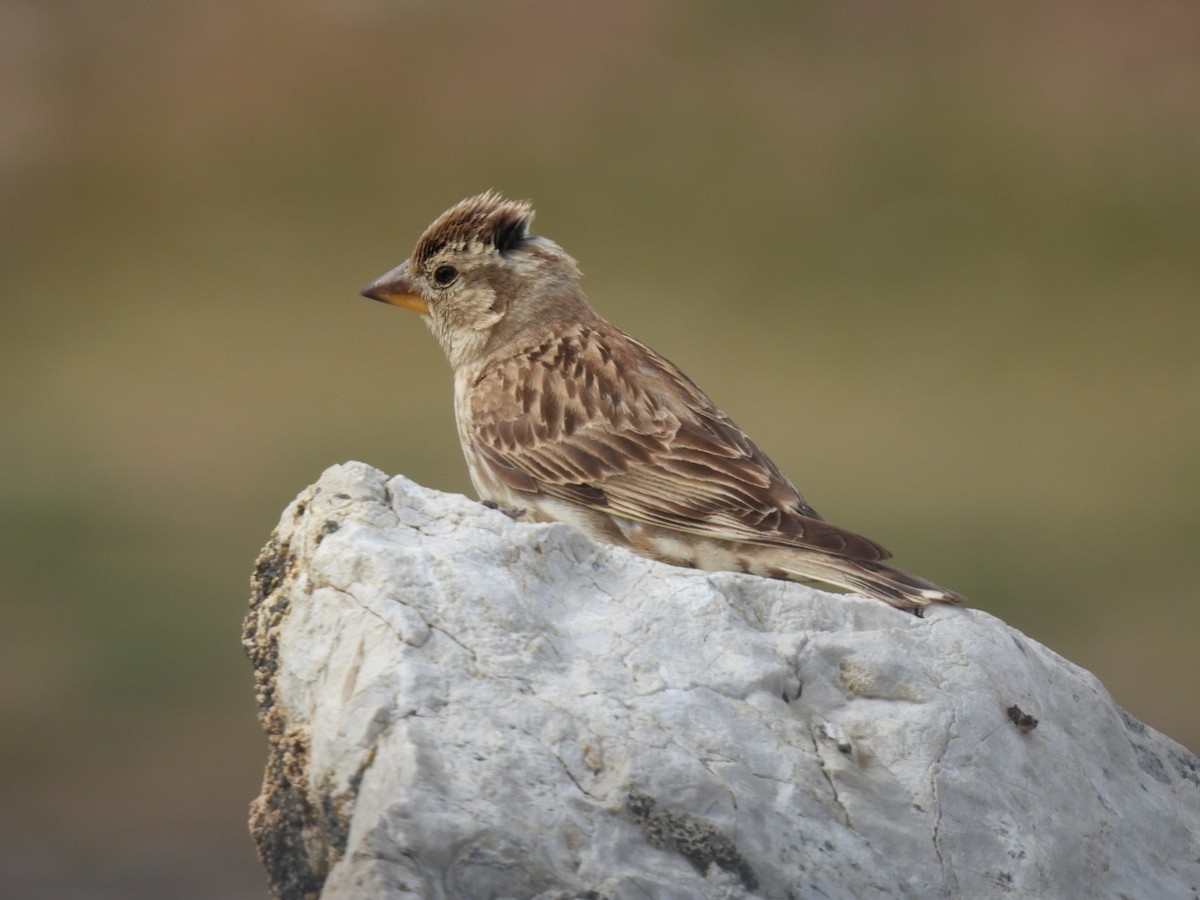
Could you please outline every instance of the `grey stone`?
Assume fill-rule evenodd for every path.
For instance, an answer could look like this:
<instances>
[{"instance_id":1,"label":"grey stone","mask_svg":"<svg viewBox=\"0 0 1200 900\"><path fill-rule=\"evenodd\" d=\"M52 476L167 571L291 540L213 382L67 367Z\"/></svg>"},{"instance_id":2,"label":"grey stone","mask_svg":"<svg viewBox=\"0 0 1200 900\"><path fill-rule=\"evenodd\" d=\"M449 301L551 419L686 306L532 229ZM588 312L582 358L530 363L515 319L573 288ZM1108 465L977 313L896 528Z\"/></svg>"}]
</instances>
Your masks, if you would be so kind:
<instances>
[{"instance_id":1,"label":"grey stone","mask_svg":"<svg viewBox=\"0 0 1200 900\"><path fill-rule=\"evenodd\" d=\"M257 565L245 635L270 752L263 790L252 810L252 828L276 896L342 898L680 898L1195 897L1200 889L1200 761L1186 749L1122 712L1093 676L980 610L934 607L922 620L873 600L748 576L677 569L598 544L566 525L523 524L463 497L438 493L358 463L332 467L288 508Z\"/></svg>"}]
</instances>

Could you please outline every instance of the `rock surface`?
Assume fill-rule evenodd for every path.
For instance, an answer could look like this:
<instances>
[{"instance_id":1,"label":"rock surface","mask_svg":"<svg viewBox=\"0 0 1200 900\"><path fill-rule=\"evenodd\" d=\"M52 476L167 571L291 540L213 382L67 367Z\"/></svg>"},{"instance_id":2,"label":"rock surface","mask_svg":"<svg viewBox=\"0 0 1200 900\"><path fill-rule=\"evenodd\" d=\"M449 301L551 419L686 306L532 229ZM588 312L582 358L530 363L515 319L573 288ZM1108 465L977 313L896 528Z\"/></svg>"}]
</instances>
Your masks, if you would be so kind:
<instances>
[{"instance_id":1,"label":"rock surface","mask_svg":"<svg viewBox=\"0 0 1200 900\"><path fill-rule=\"evenodd\" d=\"M290 506L258 562L244 640L254 666L260 713L271 747L262 793L252 807L251 826L276 896L286 898L677 898L1196 897L1200 891L1200 761L1184 748L1123 713L1094 677L980 610L935 607L921 620L876 601L747 576L673 569L591 541L569 526L521 524L461 496L440 494L356 462L331 468Z\"/></svg>"}]
</instances>

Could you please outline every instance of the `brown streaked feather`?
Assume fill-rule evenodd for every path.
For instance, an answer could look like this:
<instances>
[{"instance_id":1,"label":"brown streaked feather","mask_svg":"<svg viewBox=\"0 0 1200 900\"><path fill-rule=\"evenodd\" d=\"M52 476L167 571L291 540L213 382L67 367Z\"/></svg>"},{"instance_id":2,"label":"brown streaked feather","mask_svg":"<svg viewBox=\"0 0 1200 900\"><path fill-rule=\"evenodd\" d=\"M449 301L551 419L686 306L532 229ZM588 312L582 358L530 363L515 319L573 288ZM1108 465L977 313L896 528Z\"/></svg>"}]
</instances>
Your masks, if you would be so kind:
<instances>
[{"instance_id":1,"label":"brown streaked feather","mask_svg":"<svg viewBox=\"0 0 1200 900\"><path fill-rule=\"evenodd\" d=\"M475 380L471 394L468 433L478 458L502 482L517 491L538 492L644 523L723 540L818 550L855 560L878 561L891 555L876 543L823 521L753 442L670 362L601 319L571 326L550 340L490 360Z\"/></svg>"},{"instance_id":2,"label":"brown streaked feather","mask_svg":"<svg viewBox=\"0 0 1200 900\"><path fill-rule=\"evenodd\" d=\"M528 228L533 216L532 205L527 201L508 201L491 190L460 203L445 212L428 227L416 246L411 257L414 269L419 268L447 247L467 248L473 244L481 247L489 246L501 253L510 252L528 236Z\"/></svg>"}]
</instances>

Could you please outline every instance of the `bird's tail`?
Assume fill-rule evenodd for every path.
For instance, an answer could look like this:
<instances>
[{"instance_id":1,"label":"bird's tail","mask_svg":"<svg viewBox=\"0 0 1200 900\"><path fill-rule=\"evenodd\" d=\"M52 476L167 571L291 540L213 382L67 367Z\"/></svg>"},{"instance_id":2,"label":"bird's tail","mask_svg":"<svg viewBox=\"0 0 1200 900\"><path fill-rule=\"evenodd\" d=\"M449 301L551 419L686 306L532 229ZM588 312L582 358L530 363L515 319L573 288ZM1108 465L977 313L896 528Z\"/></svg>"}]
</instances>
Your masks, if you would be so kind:
<instances>
[{"instance_id":1,"label":"bird's tail","mask_svg":"<svg viewBox=\"0 0 1200 900\"><path fill-rule=\"evenodd\" d=\"M876 562L824 556L807 558L802 571L789 571L788 575L796 580L816 580L882 600L899 609L910 610L920 615L923 609L933 603L962 603L964 597L925 579Z\"/></svg>"}]
</instances>

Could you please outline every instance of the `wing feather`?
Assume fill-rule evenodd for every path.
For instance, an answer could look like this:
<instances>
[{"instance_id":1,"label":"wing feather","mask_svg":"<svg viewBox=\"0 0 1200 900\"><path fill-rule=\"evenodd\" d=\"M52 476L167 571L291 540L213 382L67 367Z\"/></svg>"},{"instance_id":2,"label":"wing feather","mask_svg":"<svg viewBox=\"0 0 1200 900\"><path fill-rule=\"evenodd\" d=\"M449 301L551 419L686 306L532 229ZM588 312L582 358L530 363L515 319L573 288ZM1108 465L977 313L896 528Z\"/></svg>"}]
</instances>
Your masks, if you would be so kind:
<instances>
[{"instance_id":1,"label":"wing feather","mask_svg":"<svg viewBox=\"0 0 1200 900\"><path fill-rule=\"evenodd\" d=\"M876 561L891 555L876 543L825 522L753 442L670 362L605 322L575 325L556 338L490 363L475 381L470 395L468 434L477 456L501 481L517 491L538 492L650 524L719 539L823 550L854 559Z\"/></svg>"}]
</instances>

